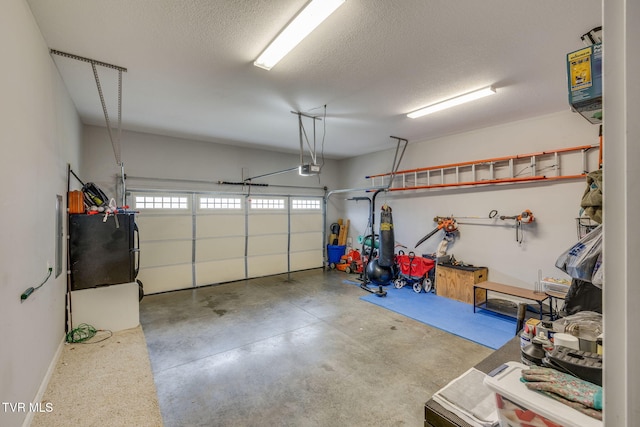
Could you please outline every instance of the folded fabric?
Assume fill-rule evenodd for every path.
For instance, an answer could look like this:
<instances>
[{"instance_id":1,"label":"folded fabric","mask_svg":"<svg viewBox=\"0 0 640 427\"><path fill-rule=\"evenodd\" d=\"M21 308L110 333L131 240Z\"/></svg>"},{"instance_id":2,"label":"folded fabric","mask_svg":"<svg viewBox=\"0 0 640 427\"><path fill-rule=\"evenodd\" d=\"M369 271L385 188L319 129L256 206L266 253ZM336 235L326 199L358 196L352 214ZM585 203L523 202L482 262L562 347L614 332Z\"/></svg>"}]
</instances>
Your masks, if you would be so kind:
<instances>
[{"instance_id":1,"label":"folded fabric","mask_svg":"<svg viewBox=\"0 0 640 427\"><path fill-rule=\"evenodd\" d=\"M552 368L540 367L533 368L522 370L522 378L527 388L545 393L549 396L570 406L588 415L598 419L602 419L601 411L602 409L602 387L597 385L558 371Z\"/></svg>"},{"instance_id":2,"label":"folded fabric","mask_svg":"<svg viewBox=\"0 0 640 427\"><path fill-rule=\"evenodd\" d=\"M433 395L433 400L440 404L446 409L452 412L472 426L483 427L491 427L498 425L498 417L495 404L494 394L484 385L483 380L487 375L474 368L470 369Z\"/></svg>"}]
</instances>

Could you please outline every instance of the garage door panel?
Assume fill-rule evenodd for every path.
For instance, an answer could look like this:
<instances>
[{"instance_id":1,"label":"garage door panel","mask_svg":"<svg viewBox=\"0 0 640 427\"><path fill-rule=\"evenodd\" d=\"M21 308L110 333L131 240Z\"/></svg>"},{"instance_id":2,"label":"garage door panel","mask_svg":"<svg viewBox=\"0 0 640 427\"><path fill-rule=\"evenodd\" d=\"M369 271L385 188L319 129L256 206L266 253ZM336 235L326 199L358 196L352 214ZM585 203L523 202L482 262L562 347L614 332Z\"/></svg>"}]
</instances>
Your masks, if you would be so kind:
<instances>
[{"instance_id":1,"label":"garage door panel","mask_svg":"<svg viewBox=\"0 0 640 427\"><path fill-rule=\"evenodd\" d=\"M295 252L290 253L290 267L292 271L323 267L323 252L320 248L320 250L314 250Z\"/></svg>"},{"instance_id":2,"label":"garage door panel","mask_svg":"<svg viewBox=\"0 0 640 427\"><path fill-rule=\"evenodd\" d=\"M286 253L282 254L269 255L250 257L248 260L248 277L259 277L268 275L279 274L287 271L288 266L287 255Z\"/></svg>"},{"instance_id":3,"label":"garage door panel","mask_svg":"<svg viewBox=\"0 0 640 427\"><path fill-rule=\"evenodd\" d=\"M308 250L317 249L322 250L322 232L311 232L309 233L301 233L291 234L291 251L294 252L302 250Z\"/></svg>"},{"instance_id":4,"label":"garage door panel","mask_svg":"<svg viewBox=\"0 0 640 427\"><path fill-rule=\"evenodd\" d=\"M146 294L150 294L188 288L192 288L192 266L190 262L189 264L149 268L141 268L138 275L138 279L143 282L143 287Z\"/></svg>"},{"instance_id":5,"label":"garage door panel","mask_svg":"<svg viewBox=\"0 0 640 427\"><path fill-rule=\"evenodd\" d=\"M321 267L324 261L323 241L324 219L322 212L318 207L322 202L320 197L279 196L268 196L246 199L237 195L223 194L188 193L184 206L166 208L164 201L158 210L155 202L158 192L153 192L154 201L152 206L144 206L143 212L136 218L140 229L141 251L140 280L151 282L144 285L148 294L243 279L247 277L258 277L311 268ZM195 201L193 207L189 201Z\"/></svg>"},{"instance_id":6,"label":"garage door panel","mask_svg":"<svg viewBox=\"0 0 640 427\"><path fill-rule=\"evenodd\" d=\"M220 238L214 238L197 240L196 247L196 262L211 261L218 259L240 258L244 258L245 241L244 237L222 237Z\"/></svg>"},{"instance_id":7,"label":"garage door panel","mask_svg":"<svg viewBox=\"0 0 640 427\"><path fill-rule=\"evenodd\" d=\"M140 267L142 268L185 263L191 262L192 258L192 244L191 240L185 241L180 241L174 240L172 241L158 241L142 242L140 252Z\"/></svg>"},{"instance_id":8,"label":"garage door panel","mask_svg":"<svg viewBox=\"0 0 640 427\"><path fill-rule=\"evenodd\" d=\"M287 214L267 214L261 213L259 214L252 214L249 216L248 229L249 236L262 235L267 234L288 233L288 218Z\"/></svg>"},{"instance_id":9,"label":"garage door panel","mask_svg":"<svg viewBox=\"0 0 640 427\"><path fill-rule=\"evenodd\" d=\"M137 222L140 232L140 241L153 240L192 238L192 220L191 216L183 215L160 215L156 216L146 215L141 215L137 218Z\"/></svg>"},{"instance_id":10,"label":"garage door panel","mask_svg":"<svg viewBox=\"0 0 640 427\"><path fill-rule=\"evenodd\" d=\"M196 264L196 286L200 286L231 281L245 279L245 269L244 256L243 258L220 260L216 261L202 262Z\"/></svg>"},{"instance_id":11,"label":"garage door panel","mask_svg":"<svg viewBox=\"0 0 640 427\"><path fill-rule=\"evenodd\" d=\"M297 213L291 215L291 232L294 233L299 232L314 231L318 231L322 232L323 228L323 218L321 214Z\"/></svg>"},{"instance_id":12,"label":"garage door panel","mask_svg":"<svg viewBox=\"0 0 640 427\"><path fill-rule=\"evenodd\" d=\"M245 231L245 219L244 215L219 214L217 215L198 215L197 218L196 237L199 238L211 237L232 236L244 235Z\"/></svg>"},{"instance_id":13,"label":"garage door panel","mask_svg":"<svg viewBox=\"0 0 640 427\"><path fill-rule=\"evenodd\" d=\"M250 256L284 253L286 254L288 246L288 235L269 235L267 236L253 236L248 239L248 243L247 254Z\"/></svg>"}]
</instances>

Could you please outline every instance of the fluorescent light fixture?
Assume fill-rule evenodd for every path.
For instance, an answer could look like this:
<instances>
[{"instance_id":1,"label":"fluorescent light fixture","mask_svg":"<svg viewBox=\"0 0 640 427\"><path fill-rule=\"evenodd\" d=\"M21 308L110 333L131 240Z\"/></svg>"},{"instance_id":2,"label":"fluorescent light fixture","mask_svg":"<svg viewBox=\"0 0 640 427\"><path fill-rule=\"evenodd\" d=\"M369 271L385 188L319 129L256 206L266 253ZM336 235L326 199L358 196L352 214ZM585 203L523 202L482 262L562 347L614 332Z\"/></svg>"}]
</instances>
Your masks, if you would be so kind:
<instances>
[{"instance_id":1,"label":"fluorescent light fixture","mask_svg":"<svg viewBox=\"0 0 640 427\"><path fill-rule=\"evenodd\" d=\"M255 66L268 70L274 66L340 6L346 0L312 0L276 38L262 53L254 62Z\"/></svg>"},{"instance_id":2,"label":"fluorescent light fixture","mask_svg":"<svg viewBox=\"0 0 640 427\"><path fill-rule=\"evenodd\" d=\"M456 97L431 105L412 112L407 114L407 117L412 118L416 118L449 108L488 96L496 93L496 90L491 86Z\"/></svg>"}]
</instances>

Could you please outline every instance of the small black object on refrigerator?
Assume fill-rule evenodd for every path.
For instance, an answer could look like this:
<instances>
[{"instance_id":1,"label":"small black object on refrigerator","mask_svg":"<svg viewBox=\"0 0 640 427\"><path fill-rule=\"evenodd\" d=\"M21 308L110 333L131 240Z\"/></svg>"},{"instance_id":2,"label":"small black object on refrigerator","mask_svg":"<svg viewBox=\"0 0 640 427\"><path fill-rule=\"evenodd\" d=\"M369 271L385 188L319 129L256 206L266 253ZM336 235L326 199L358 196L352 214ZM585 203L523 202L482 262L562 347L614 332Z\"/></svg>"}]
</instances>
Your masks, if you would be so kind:
<instances>
[{"instance_id":1,"label":"small black object on refrigerator","mask_svg":"<svg viewBox=\"0 0 640 427\"><path fill-rule=\"evenodd\" d=\"M97 214L93 215L79 214L69 215L69 221L70 290L73 291L103 286L135 282L139 267L139 239L138 230L133 213L119 213L115 216L110 214L105 220L104 214Z\"/></svg>"}]
</instances>

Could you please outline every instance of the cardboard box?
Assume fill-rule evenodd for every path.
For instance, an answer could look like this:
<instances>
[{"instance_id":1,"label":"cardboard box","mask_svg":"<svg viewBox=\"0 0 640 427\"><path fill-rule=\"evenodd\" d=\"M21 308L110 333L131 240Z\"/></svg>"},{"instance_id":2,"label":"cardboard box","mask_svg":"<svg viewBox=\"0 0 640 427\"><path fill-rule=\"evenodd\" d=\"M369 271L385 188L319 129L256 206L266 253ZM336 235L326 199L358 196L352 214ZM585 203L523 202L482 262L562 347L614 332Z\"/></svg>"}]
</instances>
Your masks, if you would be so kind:
<instances>
[{"instance_id":1,"label":"cardboard box","mask_svg":"<svg viewBox=\"0 0 640 427\"><path fill-rule=\"evenodd\" d=\"M521 370L530 368L522 363L514 362L508 362L484 378L484 384L495 393L496 405L501 427L547 426L562 427L603 427L602 421L595 419L539 392L529 390L521 380Z\"/></svg>"},{"instance_id":2,"label":"cardboard box","mask_svg":"<svg viewBox=\"0 0 640 427\"><path fill-rule=\"evenodd\" d=\"M533 334L531 335L535 337L537 334L537 329L541 322L541 320L536 318L530 318L526 320L525 325L529 325L529 331Z\"/></svg>"}]
</instances>

